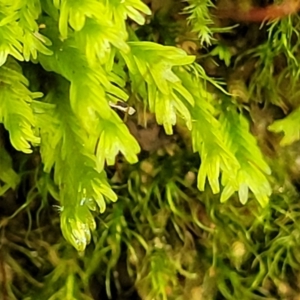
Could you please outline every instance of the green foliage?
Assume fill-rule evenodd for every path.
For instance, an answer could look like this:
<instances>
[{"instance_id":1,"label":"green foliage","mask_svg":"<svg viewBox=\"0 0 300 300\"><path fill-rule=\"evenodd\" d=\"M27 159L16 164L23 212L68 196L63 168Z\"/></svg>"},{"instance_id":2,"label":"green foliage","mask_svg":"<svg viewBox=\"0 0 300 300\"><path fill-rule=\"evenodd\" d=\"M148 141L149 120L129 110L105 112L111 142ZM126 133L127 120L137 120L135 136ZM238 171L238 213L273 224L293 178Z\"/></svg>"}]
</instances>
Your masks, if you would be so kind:
<instances>
[{"instance_id":1,"label":"green foliage","mask_svg":"<svg viewBox=\"0 0 300 300\"><path fill-rule=\"evenodd\" d=\"M295 109L290 115L281 120L276 121L271 125L269 126L269 130L276 132L284 132L284 136L282 140L281 141L281 145L284 146L289 145L299 140L300 139L299 132L300 134L299 121L299 108Z\"/></svg>"},{"instance_id":2,"label":"green foliage","mask_svg":"<svg viewBox=\"0 0 300 300\"><path fill-rule=\"evenodd\" d=\"M17 173L13 170L12 165L12 160L8 152L4 149L3 145L1 145L0 152L1 159L0 166L0 180L4 183L0 185L0 195L2 196L7 190L11 188L15 189L20 180L20 179Z\"/></svg>"},{"instance_id":3,"label":"green foliage","mask_svg":"<svg viewBox=\"0 0 300 300\"><path fill-rule=\"evenodd\" d=\"M214 6L212 1L210 0L201 1L197 0L187 0L189 6L185 8L185 12L189 15L187 19L193 26L193 31L196 32L200 40L201 44L205 44L211 45L213 38L213 34L215 30L213 26L214 26L214 21L213 23L212 17L209 11L210 8Z\"/></svg>"},{"instance_id":4,"label":"green foliage","mask_svg":"<svg viewBox=\"0 0 300 300\"><path fill-rule=\"evenodd\" d=\"M35 134L34 131L36 121L30 104L37 98L42 97L41 93L31 93L26 86L28 86L28 80L22 75L20 67L16 61L10 59L7 64L1 67L0 79L2 84L1 89L0 119L10 134L10 140L12 144L16 149L25 153L30 153L30 143L34 144L38 144L40 140Z\"/></svg>"},{"instance_id":5,"label":"green foliage","mask_svg":"<svg viewBox=\"0 0 300 300\"><path fill-rule=\"evenodd\" d=\"M142 299L258 299L273 299L271 284L283 300L293 296L290 272L298 279L298 195L292 185L299 180L297 168L284 166L287 157L296 167L299 160L297 152L285 153L299 138L299 18L296 14L258 26L247 24L250 34L242 37L239 28L225 18L217 19L215 2L190 0L175 5L173 1L163 4L153 0L149 6L139 0L33 0L4 1L0 2L0 124L0 195L4 199L0 206L0 226L2 238L0 250L0 268L7 276L0 275L1 292L10 299L94 299L92 280L98 280L109 298L116 299L123 287L133 286ZM152 13L170 18L170 33L176 27L179 38L161 35L148 41L140 27L147 23L151 24ZM272 133L283 133L282 142ZM262 111L270 113L262 116L255 115ZM24 260L32 267L24 268ZM183 46L186 39L190 48Z\"/></svg>"},{"instance_id":6,"label":"green foliage","mask_svg":"<svg viewBox=\"0 0 300 300\"><path fill-rule=\"evenodd\" d=\"M218 56L220 60L223 60L226 66L229 67L230 65L231 56L232 56L229 48L224 45L220 44L219 44L211 51L210 55L214 56Z\"/></svg>"},{"instance_id":7,"label":"green foliage","mask_svg":"<svg viewBox=\"0 0 300 300\"><path fill-rule=\"evenodd\" d=\"M172 70L172 67L180 66L192 63L195 59L189 56L182 50L171 47L163 46L148 42L130 42L131 51L131 55L122 55L129 69L130 75L136 83L139 81L145 81L148 94L148 105L151 112L155 113L158 124L163 125L167 134L173 134L173 127L176 123L176 115L179 114L186 122L188 128L190 129L192 122L190 112L183 101L187 101L190 105L194 106L194 100L191 94L181 85L181 81Z\"/></svg>"},{"instance_id":8,"label":"green foliage","mask_svg":"<svg viewBox=\"0 0 300 300\"><path fill-rule=\"evenodd\" d=\"M0 34L1 38L0 57L0 65L4 64L9 54L10 55L21 61L29 61L31 58L36 60L38 52L47 55L51 55L52 53L46 46L50 45L51 41L46 37L39 33L39 25L37 21L42 11L41 5L40 1L33 0L35 1L14 1L14 3L7 1L2 1L1 6L1 19Z\"/></svg>"},{"instance_id":9,"label":"green foliage","mask_svg":"<svg viewBox=\"0 0 300 300\"><path fill-rule=\"evenodd\" d=\"M269 196L271 195L271 187L266 176L271 174L271 169L265 161L258 147L255 139L249 132L249 126L248 122L244 116L236 112L236 108L232 105L226 105L226 101L224 101L226 109L223 109L223 114L220 119L223 129L223 133L226 138L227 145L234 154L240 166L236 176L232 176L232 170L223 174L222 182L225 187L221 196L221 202L225 201L236 191L238 191L240 201L244 205L248 199L249 188L262 206L267 205Z\"/></svg>"}]
</instances>

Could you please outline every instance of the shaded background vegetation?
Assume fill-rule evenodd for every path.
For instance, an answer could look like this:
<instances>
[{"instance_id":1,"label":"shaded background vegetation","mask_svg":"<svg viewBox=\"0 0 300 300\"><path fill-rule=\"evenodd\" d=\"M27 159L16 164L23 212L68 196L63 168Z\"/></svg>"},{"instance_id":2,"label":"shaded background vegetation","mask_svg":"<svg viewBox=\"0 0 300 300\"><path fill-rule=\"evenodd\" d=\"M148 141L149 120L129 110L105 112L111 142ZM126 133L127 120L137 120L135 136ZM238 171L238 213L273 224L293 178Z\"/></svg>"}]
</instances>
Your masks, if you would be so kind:
<instances>
[{"instance_id":1,"label":"shaded background vegetation","mask_svg":"<svg viewBox=\"0 0 300 300\"><path fill-rule=\"evenodd\" d=\"M220 195L212 193L207 183L204 193L197 190L197 173L201 159L193 152L190 133L180 122L175 126L173 135L167 135L156 122L153 114L144 111L140 98L128 81L129 104L137 108L137 113L131 116L116 110L141 146L138 163L130 166L120 154L113 166L106 167L109 180L118 197L118 202L109 205L103 214L94 213L98 228L92 233L92 243L80 254L61 236L60 219L53 172L44 173L38 148L30 154L23 154L15 150L10 143L7 131L0 126L0 143L11 156L13 168L20 177L15 189L5 190L5 184L1 185L0 218L1 241L0 254L0 289L3 299L164 299L190 300L211 299L300 299L300 257L299 144L297 140L299 69L298 30L300 22L297 12L268 23L235 20L224 8L235 6L237 15L243 14L248 6L266 8L273 1L254 1L250 3L225 0L219 1L154 1L145 1L152 12L144 26L128 21L128 27L138 39L179 47L196 56L196 60L210 77L224 82L223 86L231 95L226 95L207 81L207 89L217 97L224 97L234 103L240 114L244 115L250 123L250 129L272 171L269 179L273 190L268 204L263 208L250 192L246 205L240 203L238 195L234 195L226 203L220 203ZM45 94L56 84L52 74L37 64L22 63L23 72L30 82L32 91L41 91ZM197 26L202 23L191 18L193 2L208 13L209 19L203 19L212 31L205 36ZM288 124L274 123L287 115L295 116ZM273 131L286 131L285 138L267 129L272 123ZM7 167L0 161L0 168ZM293 134L286 133L294 128Z\"/></svg>"}]
</instances>

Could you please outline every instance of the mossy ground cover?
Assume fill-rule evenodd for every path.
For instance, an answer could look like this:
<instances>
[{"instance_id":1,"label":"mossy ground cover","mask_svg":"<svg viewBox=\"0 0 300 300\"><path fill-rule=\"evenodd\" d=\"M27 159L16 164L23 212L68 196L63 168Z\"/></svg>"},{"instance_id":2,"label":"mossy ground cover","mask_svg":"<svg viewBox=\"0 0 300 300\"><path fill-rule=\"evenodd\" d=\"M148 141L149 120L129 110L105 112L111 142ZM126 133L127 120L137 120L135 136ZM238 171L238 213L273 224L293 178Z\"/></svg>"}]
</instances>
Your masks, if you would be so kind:
<instances>
[{"instance_id":1,"label":"mossy ground cover","mask_svg":"<svg viewBox=\"0 0 300 300\"><path fill-rule=\"evenodd\" d=\"M162 1L116 0L21 0L13 2L2 0L0 4L0 276L0 299L48 300L61 299L139 299L210 300L300 299L300 225L299 86L299 5L297 1L173 0Z\"/></svg>"}]
</instances>

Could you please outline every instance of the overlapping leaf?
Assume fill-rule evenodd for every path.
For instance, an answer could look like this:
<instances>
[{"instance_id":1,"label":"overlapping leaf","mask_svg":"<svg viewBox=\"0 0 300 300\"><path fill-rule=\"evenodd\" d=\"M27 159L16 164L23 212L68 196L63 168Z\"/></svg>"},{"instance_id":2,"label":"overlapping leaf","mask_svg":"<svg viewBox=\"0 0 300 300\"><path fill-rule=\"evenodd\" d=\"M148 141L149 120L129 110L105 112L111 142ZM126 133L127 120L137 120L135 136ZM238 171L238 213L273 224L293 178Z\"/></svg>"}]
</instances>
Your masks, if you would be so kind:
<instances>
[{"instance_id":1,"label":"overlapping leaf","mask_svg":"<svg viewBox=\"0 0 300 300\"><path fill-rule=\"evenodd\" d=\"M148 103L150 111L155 113L158 124L162 124L167 134L172 134L173 130L172 128L176 123L177 114L181 115L186 122L188 128L191 128L191 119L190 112L187 105L194 106L194 99L188 90L182 86L181 81L171 68L192 63L194 60L194 56L189 56L182 50L174 47L164 46L149 42L128 42L132 51L128 54L121 53L130 71L130 75L133 79L136 86L138 81L147 83L148 95Z\"/></svg>"},{"instance_id":2,"label":"overlapping leaf","mask_svg":"<svg viewBox=\"0 0 300 300\"><path fill-rule=\"evenodd\" d=\"M105 8L103 4L98 1L94 0L78 1L80 0L54 0L54 6L60 10L59 19L59 30L62 37L65 40L68 36L68 23L76 31L80 31L85 25L86 18L98 18L101 16L105 16Z\"/></svg>"},{"instance_id":3,"label":"overlapping leaf","mask_svg":"<svg viewBox=\"0 0 300 300\"><path fill-rule=\"evenodd\" d=\"M68 241L79 251L83 251L86 246L90 241L91 234L90 231L95 229L95 221L90 211L98 208L102 213L106 207L106 203L105 199L116 200L116 196L109 186L103 168L97 171L96 160L94 153L95 146L97 142L97 133L94 128L94 132L88 133L84 128L80 126L80 121L73 113L70 106L68 88L68 83L61 78L54 90L46 96L45 101L56 106L51 108L45 116L42 114L38 116L38 126L40 127L41 141L41 153L43 161L45 165L45 170L49 172L54 165L54 179L59 188L59 198L61 206L61 226L63 234Z\"/></svg>"},{"instance_id":4,"label":"overlapping leaf","mask_svg":"<svg viewBox=\"0 0 300 300\"><path fill-rule=\"evenodd\" d=\"M235 173L225 171L222 176L222 184L224 187L221 197L222 202L226 201L235 191L238 191L240 201L244 204L247 202L248 198L249 190L253 193L260 204L264 207L268 202L269 197L271 194L271 187L267 177L271 172L270 168L265 161L254 137L249 131L249 124L245 117L237 112L235 107L230 104L224 104L220 120L222 127L223 135L227 145L236 158L241 168Z\"/></svg>"},{"instance_id":5,"label":"overlapping leaf","mask_svg":"<svg viewBox=\"0 0 300 300\"><path fill-rule=\"evenodd\" d=\"M1 196L10 188L15 188L19 182L20 178L18 174L13 170L12 165L12 159L8 153L5 149L0 140L0 182L3 182L3 184L0 183L0 196Z\"/></svg>"},{"instance_id":6,"label":"overlapping leaf","mask_svg":"<svg viewBox=\"0 0 300 300\"><path fill-rule=\"evenodd\" d=\"M113 46L126 53L129 51L129 47L125 41L127 38L127 32L119 27L114 25L114 23L110 21L105 19L101 20L94 20L88 19L86 23L82 30L76 33L75 37L80 48L85 49L86 57L89 63L92 64L97 59L102 65L106 62L109 57L110 52L112 47Z\"/></svg>"},{"instance_id":7,"label":"overlapping leaf","mask_svg":"<svg viewBox=\"0 0 300 300\"><path fill-rule=\"evenodd\" d=\"M28 80L22 75L20 66L11 58L6 64L0 68L0 80L1 84L0 89L0 122L4 124L5 128L9 131L11 144L18 150L26 153L30 153L32 152L30 144L38 144L40 140L35 134L34 130L36 122L31 106L33 99L41 97L42 93L33 93L27 88L28 84Z\"/></svg>"},{"instance_id":8,"label":"overlapping leaf","mask_svg":"<svg viewBox=\"0 0 300 300\"><path fill-rule=\"evenodd\" d=\"M108 15L109 19L115 21L113 22L118 23L122 21L120 20L125 20L129 17L137 23L141 25L145 24L145 19L143 14L149 15L151 14L151 10L140 0L115 0L111 1L101 0L101 2L105 4L107 9L108 9Z\"/></svg>"},{"instance_id":9,"label":"overlapping leaf","mask_svg":"<svg viewBox=\"0 0 300 300\"><path fill-rule=\"evenodd\" d=\"M99 157L99 166L103 167L104 160L107 159L111 163L116 154L121 151L129 161L134 162L138 160L136 155L139 151L139 146L120 119L117 117L108 104L108 100L116 98L119 99L125 99L128 97L121 89L114 85L108 80L107 75L101 66L91 69L87 64L80 52L73 48L66 47L61 51L56 52L56 58L41 57L41 61L45 68L53 70L67 78L71 82L70 91L70 103L73 111L80 120L83 127L90 133L94 132L97 127L99 128L100 141L101 147L105 147L101 151L97 150ZM74 57L77 57L76 63L73 61ZM99 124L107 124L106 128ZM113 132L108 129L114 128Z\"/></svg>"},{"instance_id":10,"label":"overlapping leaf","mask_svg":"<svg viewBox=\"0 0 300 300\"><path fill-rule=\"evenodd\" d=\"M109 166L115 164L115 158L119 151L123 154L126 159L131 163L136 163L138 160L136 153L140 152L140 148L137 142L133 137L128 134L128 130L125 124L120 122L118 116L113 112L111 116L110 120L101 120L98 125L99 139L96 149L97 165L97 169L103 169L105 160Z\"/></svg>"},{"instance_id":11,"label":"overlapping leaf","mask_svg":"<svg viewBox=\"0 0 300 300\"><path fill-rule=\"evenodd\" d=\"M11 55L22 62L24 60L29 61L31 57L36 59L38 51L46 55L51 55L52 53L46 46L51 45L51 41L47 38L39 33L39 26L36 20L38 19L41 13L41 8L40 1L36 0L32 1L15 1L8 3L3 7L1 9L2 16L0 24L0 34L1 38L0 51L0 66L6 61L7 55Z\"/></svg>"},{"instance_id":12,"label":"overlapping leaf","mask_svg":"<svg viewBox=\"0 0 300 300\"><path fill-rule=\"evenodd\" d=\"M235 175L239 167L239 163L225 142L219 121L215 118L213 106L211 105L212 95L206 91L206 88L199 78L193 77L186 71L182 72L177 72L181 79L184 87L191 92L193 97L195 100L195 106L191 109L192 121L192 137L193 149L195 152L199 152L201 159L201 164L198 175L198 188L204 191L206 179L208 180L213 192L218 193L220 189L219 179L221 172L228 172Z\"/></svg>"},{"instance_id":13,"label":"overlapping leaf","mask_svg":"<svg viewBox=\"0 0 300 300\"><path fill-rule=\"evenodd\" d=\"M137 161L137 154L140 150L138 143L130 134L128 129L118 116L109 106L109 101L125 100L129 97L118 85L124 85L123 80L116 74L109 71L94 60L89 64L84 51L78 50L79 43L71 37L66 41L59 41L59 35L51 20L45 19L45 34L50 37L53 42L51 49L55 55L49 57L40 53L38 59L46 70L54 72L64 77L58 80L58 85L63 86L47 96L45 100L57 106L48 110L47 121L43 121L43 115L40 116L41 135L42 139L41 152L46 171L50 171L54 167L55 181L59 188L59 199L62 207L61 216L61 223L63 235L78 250L83 250L90 240L90 231L94 229L95 223L90 210L95 210L97 206L101 213L106 209L106 198L115 201L116 196L109 186L103 169L105 161L110 165L114 163L116 155L121 152L129 162L133 163ZM70 84L65 83L67 79Z\"/></svg>"},{"instance_id":14,"label":"overlapping leaf","mask_svg":"<svg viewBox=\"0 0 300 300\"><path fill-rule=\"evenodd\" d=\"M291 113L286 117L283 119L275 121L275 122L268 127L269 130L277 133L282 132L284 133L284 136L281 141L281 145L284 146L292 144L294 142L298 141L300 138L300 108L298 108Z\"/></svg>"},{"instance_id":15,"label":"overlapping leaf","mask_svg":"<svg viewBox=\"0 0 300 300\"><path fill-rule=\"evenodd\" d=\"M23 61L24 59L21 53L22 53L22 46L21 42L22 38L22 29L18 26L16 22L12 22L9 24L5 24L7 25L0 26L0 66L1 66L5 63L8 56L9 55L10 55L14 57L20 61Z\"/></svg>"},{"instance_id":16,"label":"overlapping leaf","mask_svg":"<svg viewBox=\"0 0 300 300\"><path fill-rule=\"evenodd\" d=\"M202 44L206 43L208 45L212 43L213 37L213 30L212 26L214 23L209 12L209 8L214 6L211 0L204 0L206 1L198 0L187 0L189 6L186 7L185 10L186 13L191 14L188 17L188 21L193 25L193 31L197 33L199 37Z\"/></svg>"}]
</instances>

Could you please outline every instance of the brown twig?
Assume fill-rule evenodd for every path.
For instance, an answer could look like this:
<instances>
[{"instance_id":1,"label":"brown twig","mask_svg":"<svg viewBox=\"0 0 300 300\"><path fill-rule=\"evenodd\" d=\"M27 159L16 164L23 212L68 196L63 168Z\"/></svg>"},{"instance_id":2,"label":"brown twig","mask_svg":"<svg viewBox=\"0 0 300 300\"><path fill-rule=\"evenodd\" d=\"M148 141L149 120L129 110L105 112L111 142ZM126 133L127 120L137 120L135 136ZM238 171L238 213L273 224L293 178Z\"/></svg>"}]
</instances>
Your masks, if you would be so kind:
<instances>
[{"instance_id":1,"label":"brown twig","mask_svg":"<svg viewBox=\"0 0 300 300\"><path fill-rule=\"evenodd\" d=\"M300 1L290 0L286 0L280 4L273 4L263 8L261 7L255 7L251 8L247 11L242 11L239 9L221 9L217 10L217 14L219 18L224 19L231 19L236 21L255 22L260 22L283 18L289 15L296 13L300 10Z\"/></svg>"}]
</instances>

